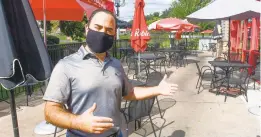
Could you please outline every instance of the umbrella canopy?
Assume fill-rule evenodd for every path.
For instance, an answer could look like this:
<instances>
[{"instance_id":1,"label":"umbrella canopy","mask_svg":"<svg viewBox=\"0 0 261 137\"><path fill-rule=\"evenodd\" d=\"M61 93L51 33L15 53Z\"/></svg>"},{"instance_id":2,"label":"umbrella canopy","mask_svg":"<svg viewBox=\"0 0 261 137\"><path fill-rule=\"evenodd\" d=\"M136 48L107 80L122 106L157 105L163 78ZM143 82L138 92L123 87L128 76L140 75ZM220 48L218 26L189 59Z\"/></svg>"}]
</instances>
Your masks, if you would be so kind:
<instances>
[{"instance_id":1,"label":"umbrella canopy","mask_svg":"<svg viewBox=\"0 0 261 137\"><path fill-rule=\"evenodd\" d=\"M158 20L154 22L150 24L149 23L148 30L156 30L156 27L157 23L161 20Z\"/></svg>"},{"instance_id":2,"label":"umbrella canopy","mask_svg":"<svg viewBox=\"0 0 261 137\"><path fill-rule=\"evenodd\" d=\"M189 32L195 31L193 30L196 28L200 28L200 27L189 22L187 21L189 20L185 19L182 21L186 23L186 24L184 29L182 30Z\"/></svg>"},{"instance_id":3,"label":"umbrella canopy","mask_svg":"<svg viewBox=\"0 0 261 137\"><path fill-rule=\"evenodd\" d=\"M33 10L36 20L43 20L44 18L44 9L43 11L44 5L43 5L45 1L45 10L46 20L59 20L76 21L80 21L82 20L84 15L84 11L86 11L88 16L95 10L98 8L104 8L108 10L114 11L113 6L113 2L109 1L99 0L93 1L95 0L30 0L30 3Z\"/></svg>"},{"instance_id":4,"label":"umbrella canopy","mask_svg":"<svg viewBox=\"0 0 261 137\"><path fill-rule=\"evenodd\" d=\"M136 0L135 5L135 11L134 16L132 29L131 36L131 45L133 49L137 52L144 52L146 50L147 46L147 41L150 40L150 35L148 31L147 25L145 20L144 11L144 7L145 5L144 0Z\"/></svg>"},{"instance_id":5,"label":"umbrella canopy","mask_svg":"<svg viewBox=\"0 0 261 137\"><path fill-rule=\"evenodd\" d=\"M205 30L200 33L204 34L209 34L213 33L213 30Z\"/></svg>"},{"instance_id":6,"label":"umbrella canopy","mask_svg":"<svg viewBox=\"0 0 261 137\"><path fill-rule=\"evenodd\" d=\"M211 3L203 8L187 16L188 19L194 21L202 21L221 20L226 20L230 18L230 19L235 20L242 20L251 18L255 17L259 17L261 12L260 9L261 5L260 2L252 0L216 0Z\"/></svg>"},{"instance_id":7,"label":"umbrella canopy","mask_svg":"<svg viewBox=\"0 0 261 137\"><path fill-rule=\"evenodd\" d=\"M185 22L182 20L175 18L164 18L166 19L161 19L156 25L156 29L169 31L176 30L191 29L193 26L194 25L186 22Z\"/></svg>"},{"instance_id":8,"label":"umbrella canopy","mask_svg":"<svg viewBox=\"0 0 261 137\"><path fill-rule=\"evenodd\" d=\"M1 39L0 48L0 84L6 89L10 90L10 105L13 125L14 137L19 137L19 133L18 126L15 101L14 93L13 89L23 84L37 83L38 81L42 81L46 80L50 77L52 68L51 62L46 48L45 48L40 31L36 22L30 6L28 0L9 0L7 1L0 1L0 41Z\"/></svg>"},{"instance_id":9,"label":"umbrella canopy","mask_svg":"<svg viewBox=\"0 0 261 137\"><path fill-rule=\"evenodd\" d=\"M150 30L157 30L174 31L194 31L194 28L199 28L199 26L189 23L187 20L182 20L175 18L164 18L166 19L161 19L154 22L149 25L148 28Z\"/></svg>"},{"instance_id":10,"label":"umbrella canopy","mask_svg":"<svg viewBox=\"0 0 261 137\"><path fill-rule=\"evenodd\" d=\"M83 8L86 13L87 17L89 18L93 11L94 11L99 8L102 8L107 10L113 13L114 13L114 3L112 1L108 0L92 1L94 0L75 0L73 1L77 1L78 4Z\"/></svg>"},{"instance_id":11,"label":"umbrella canopy","mask_svg":"<svg viewBox=\"0 0 261 137\"><path fill-rule=\"evenodd\" d=\"M33 82L44 81L50 77L52 68L50 59L46 49L43 42L41 34L29 4L27 0L10 0L6 1L1 1L1 10L0 37L1 41L0 48L1 46L0 55L0 78L0 82L4 88L8 89L12 89L26 82Z\"/></svg>"}]
</instances>

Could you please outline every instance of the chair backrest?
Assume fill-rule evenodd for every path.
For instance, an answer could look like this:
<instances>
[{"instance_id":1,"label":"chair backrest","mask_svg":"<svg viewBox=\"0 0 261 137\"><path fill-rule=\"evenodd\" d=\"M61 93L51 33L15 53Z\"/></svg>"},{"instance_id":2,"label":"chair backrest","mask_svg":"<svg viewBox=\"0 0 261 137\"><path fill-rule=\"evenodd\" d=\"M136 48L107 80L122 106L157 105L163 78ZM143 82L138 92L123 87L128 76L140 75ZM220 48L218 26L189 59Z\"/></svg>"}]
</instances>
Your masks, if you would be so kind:
<instances>
[{"instance_id":1,"label":"chair backrest","mask_svg":"<svg viewBox=\"0 0 261 137\"><path fill-rule=\"evenodd\" d=\"M146 116L149 116L151 112L153 105L154 105L155 97L154 97L147 99L143 100L139 100L131 101L129 104L128 108L128 112L127 117L128 115L127 123L128 123L137 119L139 119Z\"/></svg>"},{"instance_id":2,"label":"chair backrest","mask_svg":"<svg viewBox=\"0 0 261 137\"><path fill-rule=\"evenodd\" d=\"M238 77L242 80L243 80L244 83L247 83L249 81L250 75L248 72L248 69L241 69L237 72L238 76L236 77ZM239 74L238 75L238 73L239 73Z\"/></svg>"},{"instance_id":3,"label":"chair backrest","mask_svg":"<svg viewBox=\"0 0 261 137\"><path fill-rule=\"evenodd\" d=\"M215 61L226 61L226 58L220 57L218 57L213 60Z\"/></svg>"}]
</instances>

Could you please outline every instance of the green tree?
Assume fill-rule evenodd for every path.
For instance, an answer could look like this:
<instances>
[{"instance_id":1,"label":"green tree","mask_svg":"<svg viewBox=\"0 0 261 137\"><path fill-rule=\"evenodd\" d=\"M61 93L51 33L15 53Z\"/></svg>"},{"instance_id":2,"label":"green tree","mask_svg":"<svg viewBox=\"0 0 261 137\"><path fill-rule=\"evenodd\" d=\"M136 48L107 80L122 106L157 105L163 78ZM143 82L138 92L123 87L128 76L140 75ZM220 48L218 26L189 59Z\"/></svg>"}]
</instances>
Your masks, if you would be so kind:
<instances>
[{"instance_id":1,"label":"green tree","mask_svg":"<svg viewBox=\"0 0 261 137\"><path fill-rule=\"evenodd\" d=\"M182 19L186 19L186 15L187 16L196 11L206 6L211 0L176 0L178 1L173 1L170 9L169 15L170 17L174 17ZM206 23L200 23L196 24L199 25L201 30L209 29L213 29L215 24L214 22L208 22Z\"/></svg>"},{"instance_id":2,"label":"green tree","mask_svg":"<svg viewBox=\"0 0 261 137\"><path fill-rule=\"evenodd\" d=\"M46 21L46 30L47 32L51 32L52 30L52 25L51 21ZM44 22L42 21L40 21L40 26L43 30L44 28Z\"/></svg>"},{"instance_id":3,"label":"green tree","mask_svg":"<svg viewBox=\"0 0 261 137\"><path fill-rule=\"evenodd\" d=\"M154 12L153 15L153 17L159 17L159 12Z\"/></svg>"},{"instance_id":4,"label":"green tree","mask_svg":"<svg viewBox=\"0 0 261 137\"><path fill-rule=\"evenodd\" d=\"M69 21L60 21L60 28L61 32L67 36L69 36L74 40L78 41L82 41L82 40L85 36L85 25L88 21L85 15L83 19L81 22Z\"/></svg>"},{"instance_id":5,"label":"green tree","mask_svg":"<svg viewBox=\"0 0 261 137\"><path fill-rule=\"evenodd\" d=\"M149 25L154 22L160 19L160 17L153 17L148 20L146 20L147 25Z\"/></svg>"},{"instance_id":6,"label":"green tree","mask_svg":"<svg viewBox=\"0 0 261 137\"><path fill-rule=\"evenodd\" d=\"M159 17L163 18L167 18L168 17L171 10L171 8L167 9L163 11L161 16Z\"/></svg>"}]
</instances>

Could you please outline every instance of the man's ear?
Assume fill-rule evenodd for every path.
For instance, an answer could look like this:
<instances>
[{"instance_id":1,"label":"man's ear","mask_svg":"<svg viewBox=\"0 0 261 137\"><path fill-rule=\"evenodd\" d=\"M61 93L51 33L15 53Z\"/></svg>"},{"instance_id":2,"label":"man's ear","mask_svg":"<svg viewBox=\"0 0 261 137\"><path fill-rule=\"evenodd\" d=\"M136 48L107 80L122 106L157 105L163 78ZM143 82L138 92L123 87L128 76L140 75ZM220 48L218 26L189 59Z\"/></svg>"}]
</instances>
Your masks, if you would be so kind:
<instances>
[{"instance_id":1,"label":"man's ear","mask_svg":"<svg viewBox=\"0 0 261 137\"><path fill-rule=\"evenodd\" d=\"M85 33L87 37L87 31L88 33L89 28L88 24L85 24Z\"/></svg>"}]
</instances>

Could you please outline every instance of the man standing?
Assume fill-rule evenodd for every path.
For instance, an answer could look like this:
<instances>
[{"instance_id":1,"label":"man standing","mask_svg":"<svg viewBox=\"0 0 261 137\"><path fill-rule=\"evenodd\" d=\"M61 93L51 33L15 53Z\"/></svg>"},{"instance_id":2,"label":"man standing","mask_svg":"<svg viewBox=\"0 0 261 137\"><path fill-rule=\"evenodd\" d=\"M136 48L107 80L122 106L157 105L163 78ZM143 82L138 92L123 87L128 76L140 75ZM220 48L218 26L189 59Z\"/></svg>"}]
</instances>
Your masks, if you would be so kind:
<instances>
[{"instance_id":1,"label":"man standing","mask_svg":"<svg viewBox=\"0 0 261 137\"><path fill-rule=\"evenodd\" d=\"M170 95L177 90L177 85L167 84L164 79L157 87L144 88L138 87L133 88L128 79L119 60L113 58L106 52L112 47L116 31L116 19L114 15L108 11L100 9L93 12L86 27L86 46L82 46L76 53L66 57L58 62L53 71L45 94L43 99L46 100L45 109L45 120L59 127L67 129L67 137L105 137L111 134L116 127L120 127L121 122L120 109L122 97L127 100L140 100L153 97L159 95ZM64 105L68 105L68 109L64 109Z\"/></svg>"}]
</instances>

